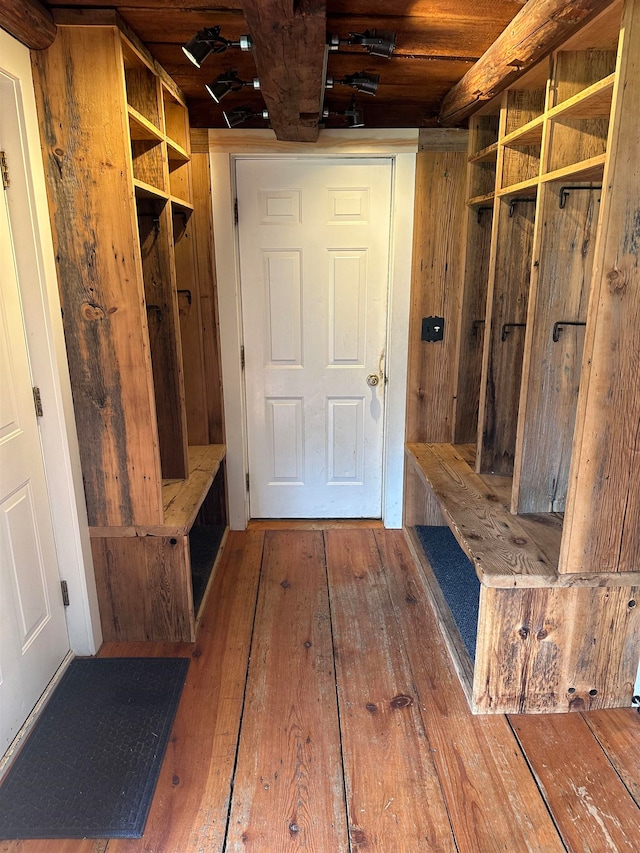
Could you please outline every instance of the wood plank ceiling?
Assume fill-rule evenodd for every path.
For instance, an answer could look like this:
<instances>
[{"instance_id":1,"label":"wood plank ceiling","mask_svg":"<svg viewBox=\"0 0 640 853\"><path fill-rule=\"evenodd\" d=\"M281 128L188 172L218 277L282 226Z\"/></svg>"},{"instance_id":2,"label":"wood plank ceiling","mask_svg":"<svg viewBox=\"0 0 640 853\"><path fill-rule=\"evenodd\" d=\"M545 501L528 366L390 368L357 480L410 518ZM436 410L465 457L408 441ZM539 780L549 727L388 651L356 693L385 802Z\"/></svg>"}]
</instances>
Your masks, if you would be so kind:
<instances>
[{"instance_id":1,"label":"wood plank ceiling","mask_svg":"<svg viewBox=\"0 0 640 853\"><path fill-rule=\"evenodd\" d=\"M550 52L575 30L614 0L445 0L398 0L389 13L388 0L230 0L230 5L212 7L209 0L140 0L127 0L121 5L110 5L136 34L187 95L192 127L225 127L224 110L245 110L245 127L271 125L280 140L315 142L320 126L419 127L462 124L481 102L494 96ZM58 23L99 22L103 0L49 0L48 9L37 0L25 0L24 7L32 11L34 47L46 46L51 12ZM201 60L201 68L190 63L181 48L202 31L222 37ZM205 86L233 73L240 82L220 106L210 97ZM346 77L363 73L380 81L376 95L355 94ZM0 0L0 21L20 37L24 27L10 0ZM396 45L391 57L364 47L372 37L390 35ZM247 41L251 49L241 50L226 43L240 44ZM325 89L325 80L332 78L337 85ZM356 115L356 99L359 124L350 122Z\"/></svg>"},{"instance_id":2,"label":"wood plank ceiling","mask_svg":"<svg viewBox=\"0 0 640 853\"><path fill-rule=\"evenodd\" d=\"M459 81L523 7L523 0L356 0L327 0L322 30L342 36L367 30L394 31L397 35L396 49L390 59L372 57L361 47L342 45L337 52L329 52L327 73L335 78L362 71L381 76L377 96L358 94L367 128L436 126L441 102L453 85ZM188 61L180 48L200 29L220 25L222 37L233 40L249 32L257 43L255 16L263 19L288 5L283 0L230 0L223 4L210 0L126 0L120 4L103 0L51 0L46 4L55 13L57 7L87 8L116 7L124 21L130 26L186 94L193 127L225 127L222 111L247 105L256 113L266 108L263 93L247 87L226 97L220 106L213 101L204 86L223 72L236 68L240 79L250 81L258 75L254 53L233 49L207 58L199 70ZM334 112L348 109L354 90L340 84L325 93L325 106ZM289 1L289 6L307 17L324 13L325 3L318 0ZM330 116L325 123L328 127L347 126L344 116ZM293 44L298 44L298 58L304 68L305 57L298 34L292 33ZM266 122L257 118L242 127L266 127ZM250 18L255 32L246 21Z\"/></svg>"}]
</instances>

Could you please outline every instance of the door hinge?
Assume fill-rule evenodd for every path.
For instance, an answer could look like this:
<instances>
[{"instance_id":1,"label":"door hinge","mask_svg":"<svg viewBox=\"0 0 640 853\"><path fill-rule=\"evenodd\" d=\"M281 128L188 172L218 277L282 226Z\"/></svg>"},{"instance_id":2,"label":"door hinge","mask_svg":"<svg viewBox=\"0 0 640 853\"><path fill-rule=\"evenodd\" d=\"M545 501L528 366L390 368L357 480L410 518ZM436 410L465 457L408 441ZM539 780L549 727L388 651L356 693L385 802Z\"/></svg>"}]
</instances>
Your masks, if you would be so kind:
<instances>
[{"instance_id":1,"label":"door hinge","mask_svg":"<svg viewBox=\"0 0 640 853\"><path fill-rule=\"evenodd\" d=\"M10 182L8 165L5 151L0 151L0 170L2 175L2 179L3 187L5 190L10 186Z\"/></svg>"},{"instance_id":2,"label":"door hinge","mask_svg":"<svg viewBox=\"0 0 640 853\"><path fill-rule=\"evenodd\" d=\"M61 579L61 586L63 605L66 607L68 607L70 603L69 597L68 586L67 582Z\"/></svg>"},{"instance_id":3,"label":"door hinge","mask_svg":"<svg viewBox=\"0 0 640 853\"><path fill-rule=\"evenodd\" d=\"M243 344L241 347L240 357L241 363L241 370L245 370L245 349Z\"/></svg>"},{"instance_id":4,"label":"door hinge","mask_svg":"<svg viewBox=\"0 0 640 853\"><path fill-rule=\"evenodd\" d=\"M246 491L248 492L250 489L250 476L248 472L247 471L245 480L246 484Z\"/></svg>"},{"instance_id":5,"label":"door hinge","mask_svg":"<svg viewBox=\"0 0 640 853\"><path fill-rule=\"evenodd\" d=\"M37 417L43 417L43 411L40 388L36 386L32 388L33 393L33 397L34 401L35 411Z\"/></svg>"},{"instance_id":6,"label":"door hinge","mask_svg":"<svg viewBox=\"0 0 640 853\"><path fill-rule=\"evenodd\" d=\"M238 200L236 197L234 200L234 221L237 226L239 221L238 206Z\"/></svg>"}]
</instances>

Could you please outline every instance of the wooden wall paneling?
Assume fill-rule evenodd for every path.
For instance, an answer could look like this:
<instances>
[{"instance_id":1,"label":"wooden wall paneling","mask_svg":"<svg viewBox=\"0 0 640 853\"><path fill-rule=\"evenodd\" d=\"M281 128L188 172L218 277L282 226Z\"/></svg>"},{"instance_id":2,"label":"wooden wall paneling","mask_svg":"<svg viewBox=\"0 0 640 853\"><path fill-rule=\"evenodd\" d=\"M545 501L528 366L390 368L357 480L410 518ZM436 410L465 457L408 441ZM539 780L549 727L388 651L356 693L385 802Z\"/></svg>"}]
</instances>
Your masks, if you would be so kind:
<instances>
[{"instance_id":1,"label":"wooden wall paneling","mask_svg":"<svg viewBox=\"0 0 640 853\"><path fill-rule=\"evenodd\" d=\"M152 365L162 473L164 479L183 479L188 477L187 433L183 371L180 349L180 336L173 250L173 224L171 218L171 207L169 203L138 199L138 217Z\"/></svg>"},{"instance_id":2,"label":"wooden wall paneling","mask_svg":"<svg viewBox=\"0 0 640 853\"><path fill-rule=\"evenodd\" d=\"M457 332L462 294L462 236L459 224L463 216L466 166L466 154L462 152L444 152L421 151L417 154L412 286L410 318L406 441L450 441L453 435L456 370ZM421 319L431 315L444 317L444 338L442 342L429 343L421 341Z\"/></svg>"},{"instance_id":3,"label":"wooden wall paneling","mask_svg":"<svg viewBox=\"0 0 640 853\"><path fill-rule=\"evenodd\" d=\"M464 276L464 284L459 343L458 370L455 409L454 443L475 442L477 434L479 401L482 367L482 358L484 337L493 215L493 202L488 202L481 210L478 206L467 209L467 234Z\"/></svg>"},{"instance_id":4,"label":"wooden wall paneling","mask_svg":"<svg viewBox=\"0 0 640 853\"><path fill-rule=\"evenodd\" d=\"M104 641L138 640L153 641L193 642L195 638L192 588L189 568L188 537L123 536L119 537L92 537L91 542Z\"/></svg>"},{"instance_id":5,"label":"wooden wall paneling","mask_svg":"<svg viewBox=\"0 0 640 853\"><path fill-rule=\"evenodd\" d=\"M584 339L584 327L567 325L553 338L554 324L560 320L585 323L594 251L595 237L600 205L600 192L596 190L569 194L561 210L559 201L560 185L541 184L539 193L539 231L533 266L528 323L531 327L530 352L526 354L520 404L512 510L521 513L562 512L565 506Z\"/></svg>"},{"instance_id":6,"label":"wooden wall paneling","mask_svg":"<svg viewBox=\"0 0 640 853\"><path fill-rule=\"evenodd\" d=\"M173 225L176 279L179 311L181 347L184 375L188 445L204 445L209 443L209 437L203 342L202 335L201 303L198 278L196 274L195 239L195 213L188 217L185 212L173 210Z\"/></svg>"},{"instance_id":7,"label":"wooden wall paneling","mask_svg":"<svg viewBox=\"0 0 640 853\"><path fill-rule=\"evenodd\" d=\"M474 674L474 710L481 713L545 713L613 707L629 703L637 667L637 650L640 643L640 624L637 608L628 604L636 599L637 589L625 587L613 588L529 589L497 590L481 586L478 640Z\"/></svg>"},{"instance_id":8,"label":"wooden wall paneling","mask_svg":"<svg viewBox=\"0 0 640 853\"><path fill-rule=\"evenodd\" d=\"M560 571L630 571L636 569L640 543L640 454L638 450L638 423L640 419L640 397L637 379L640 368L637 340L640 321L640 235L637 212L640 193L640 137L637 131L637 116L640 111L640 5L627 1L623 14L618 64L618 78L613 97L610 148L605 169L602 206L587 325L577 419L560 566Z\"/></svg>"},{"instance_id":9,"label":"wooden wall paneling","mask_svg":"<svg viewBox=\"0 0 640 853\"><path fill-rule=\"evenodd\" d=\"M59 26L57 38L49 49L32 54L32 59L64 322L89 519L90 525L128 525L136 522L156 524L162 521L161 484L148 334L144 312L127 310L131 304L144 305L143 282L133 204L133 188L119 34L115 28L76 29Z\"/></svg>"},{"instance_id":10,"label":"wooden wall paneling","mask_svg":"<svg viewBox=\"0 0 640 853\"><path fill-rule=\"evenodd\" d=\"M205 138L202 150L192 145L192 171L194 214L194 238L196 249L196 271L200 293L203 351L206 389L209 441L213 443L224 443L224 414L222 390L219 326L218 321L217 288L215 267L213 222L208 144Z\"/></svg>"},{"instance_id":11,"label":"wooden wall paneling","mask_svg":"<svg viewBox=\"0 0 640 853\"><path fill-rule=\"evenodd\" d=\"M496 203L494 215L494 229L496 233L494 245L493 278L488 296L492 303L488 307L485 331L485 347L481 396L481 414L478 427L480 442L477 464L479 472L511 474L513 470L521 375L525 340L524 328L511 326L504 329L504 324L526 324L535 210L535 204L531 202L519 202L510 212L510 198L501 198Z\"/></svg>"}]
</instances>

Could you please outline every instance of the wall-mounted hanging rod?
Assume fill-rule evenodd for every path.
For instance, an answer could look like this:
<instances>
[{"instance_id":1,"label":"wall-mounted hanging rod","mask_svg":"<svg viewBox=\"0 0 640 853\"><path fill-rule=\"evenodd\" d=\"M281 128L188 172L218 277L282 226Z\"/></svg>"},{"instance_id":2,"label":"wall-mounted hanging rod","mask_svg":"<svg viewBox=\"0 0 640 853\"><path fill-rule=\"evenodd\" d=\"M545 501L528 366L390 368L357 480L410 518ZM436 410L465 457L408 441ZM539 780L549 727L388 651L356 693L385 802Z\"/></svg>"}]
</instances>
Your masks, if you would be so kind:
<instances>
[{"instance_id":1,"label":"wall-mounted hanging rod","mask_svg":"<svg viewBox=\"0 0 640 853\"><path fill-rule=\"evenodd\" d=\"M559 335L562 330L564 326L586 326L586 322L574 321L558 321L554 323L552 335L554 343L559 341Z\"/></svg>"},{"instance_id":2,"label":"wall-mounted hanging rod","mask_svg":"<svg viewBox=\"0 0 640 853\"><path fill-rule=\"evenodd\" d=\"M603 186L561 186L559 194L559 206L562 210L565 207L568 194L574 191L594 191L601 190Z\"/></svg>"},{"instance_id":3,"label":"wall-mounted hanging rod","mask_svg":"<svg viewBox=\"0 0 640 853\"><path fill-rule=\"evenodd\" d=\"M526 323L506 323L502 325L501 336L501 341L505 342L507 337L509 328L522 328L526 327Z\"/></svg>"},{"instance_id":4,"label":"wall-mounted hanging rod","mask_svg":"<svg viewBox=\"0 0 640 853\"><path fill-rule=\"evenodd\" d=\"M480 223L481 215L483 212L488 211L493 211L493 207L491 206L480 206L477 211L477 220L478 224Z\"/></svg>"},{"instance_id":5,"label":"wall-mounted hanging rod","mask_svg":"<svg viewBox=\"0 0 640 853\"><path fill-rule=\"evenodd\" d=\"M518 204L535 203L537 202L537 197L515 197L510 200L509 207L509 216L513 217L514 212L515 208Z\"/></svg>"}]
</instances>

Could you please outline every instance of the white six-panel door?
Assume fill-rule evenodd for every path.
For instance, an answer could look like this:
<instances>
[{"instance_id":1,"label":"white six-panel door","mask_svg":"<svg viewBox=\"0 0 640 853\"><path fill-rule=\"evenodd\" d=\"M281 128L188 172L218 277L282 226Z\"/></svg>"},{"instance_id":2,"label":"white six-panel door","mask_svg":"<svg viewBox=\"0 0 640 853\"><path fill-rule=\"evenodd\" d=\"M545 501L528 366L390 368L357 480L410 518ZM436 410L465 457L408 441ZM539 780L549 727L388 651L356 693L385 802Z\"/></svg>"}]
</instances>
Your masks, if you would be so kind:
<instances>
[{"instance_id":1,"label":"white six-panel door","mask_svg":"<svg viewBox=\"0 0 640 853\"><path fill-rule=\"evenodd\" d=\"M0 757L11 742L69 650L69 641L60 588L60 582L44 467L32 392L31 376L7 204L6 193L0 188L0 372Z\"/></svg>"},{"instance_id":2,"label":"white six-panel door","mask_svg":"<svg viewBox=\"0 0 640 853\"><path fill-rule=\"evenodd\" d=\"M391 162L387 160L299 160L251 159L236 161L238 205L251 517L318 518L381 517L382 500L382 462L391 189Z\"/></svg>"}]
</instances>

